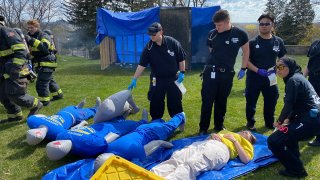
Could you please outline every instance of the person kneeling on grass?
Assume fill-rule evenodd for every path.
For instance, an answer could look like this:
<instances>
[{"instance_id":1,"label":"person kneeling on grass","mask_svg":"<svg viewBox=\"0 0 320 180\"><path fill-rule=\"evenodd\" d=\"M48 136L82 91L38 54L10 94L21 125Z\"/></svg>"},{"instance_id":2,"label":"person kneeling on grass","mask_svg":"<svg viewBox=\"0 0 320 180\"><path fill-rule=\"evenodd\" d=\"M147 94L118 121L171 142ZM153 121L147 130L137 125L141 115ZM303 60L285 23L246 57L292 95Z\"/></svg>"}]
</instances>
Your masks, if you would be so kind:
<instances>
[{"instance_id":1,"label":"person kneeling on grass","mask_svg":"<svg viewBox=\"0 0 320 180\"><path fill-rule=\"evenodd\" d=\"M274 125L278 129L268 137L268 147L284 166L285 169L278 171L280 175L300 178L308 175L299 157L300 155L298 142L312 138L320 131L320 99L319 97L310 83L302 74L301 67L291 58L286 57L280 59L277 63L276 67L278 76L284 79L285 87L284 105L277 121Z\"/></svg>"},{"instance_id":2,"label":"person kneeling on grass","mask_svg":"<svg viewBox=\"0 0 320 180\"><path fill-rule=\"evenodd\" d=\"M171 157L167 160L157 165L150 170L156 174L168 180L184 180L188 179L191 180L195 180L198 175L202 172L213 170L219 170L224 167L227 163L229 159L233 159L239 157L240 161L246 164L253 159L254 151L253 144L255 143L256 139L250 131L242 131L238 133L230 132L226 130L221 130L218 134L214 133L210 135L208 139L201 141L195 142L188 146L180 150L174 152Z\"/></svg>"}]
</instances>

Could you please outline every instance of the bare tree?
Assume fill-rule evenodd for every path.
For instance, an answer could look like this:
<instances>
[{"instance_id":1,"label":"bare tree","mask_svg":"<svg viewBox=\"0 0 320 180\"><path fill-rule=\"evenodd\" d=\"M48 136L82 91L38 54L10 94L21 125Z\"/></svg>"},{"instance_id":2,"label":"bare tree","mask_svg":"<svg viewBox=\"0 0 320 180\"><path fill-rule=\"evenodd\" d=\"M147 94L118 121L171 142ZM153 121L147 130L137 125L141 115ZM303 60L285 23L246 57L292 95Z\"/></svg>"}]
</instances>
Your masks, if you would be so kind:
<instances>
[{"instance_id":1,"label":"bare tree","mask_svg":"<svg viewBox=\"0 0 320 180\"><path fill-rule=\"evenodd\" d=\"M203 7L205 4L207 0L193 0L193 3L194 7Z\"/></svg>"},{"instance_id":2,"label":"bare tree","mask_svg":"<svg viewBox=\"0 0 320 180\"><path fill-rule=\"evenodd\" d=\"M60 0L1 0L0 3L0 14L4 15L6 19L8 26L13 27L18 27L22 28L24 22L30 19L35 19L40 20L38 21L42 23L45 28L49 22L50 23L52 19L58 16L59 16L60 6Z\"/></svg>"},{"instance_id":3,"label":"bare tree","mask_svg":"<svg viewBox=\"0 0 320 180\"><path fill-rule=\"evenodd\" d=\"M29 1L30 0L2 0L0 4L0 14L4 15L6 17L6 21L8 25L12 27L14 26L18 26L21 28L23 13L25 9L26 5Z\"/></svg>"},{"instance_id":4,"label":"bare tree","mask_svg":"<svg viewBox=\"0 0 320 180\"><path fill-rule=\"evenodd\" d=\"M27 6L26 11L27 17L29 17L29 19L36 19L40 22L42 22L45 27L50 23L52 19L58 16L60 11L60 2L56 0L28 0L30 1Z\"/></svg>"}]
</instances>

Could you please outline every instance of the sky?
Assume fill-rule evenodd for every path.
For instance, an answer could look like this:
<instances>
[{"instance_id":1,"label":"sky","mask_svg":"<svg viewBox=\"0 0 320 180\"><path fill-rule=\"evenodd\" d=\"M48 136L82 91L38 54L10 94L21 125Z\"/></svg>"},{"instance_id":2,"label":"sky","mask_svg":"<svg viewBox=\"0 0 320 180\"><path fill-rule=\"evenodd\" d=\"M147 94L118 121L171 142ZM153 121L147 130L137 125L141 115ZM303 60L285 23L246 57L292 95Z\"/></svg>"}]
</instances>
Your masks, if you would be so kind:
<instances>
[{"instance_id":1,"label":"sky","mask_svg":"<svg viewBox=\"0 0 320 180\"><path fill-rule=\"evenodd\" d=\"M237 22L244 23L244 22L248 23L257 22L258 17L263 13L266 7L265 5L267 1L268 0L208 0L208 5L220 5L222 9L225 9L229 11L231 17L231 21L233 22ZM318 5L314 10L316 14L315 21L318 22L320 21L320 5Z\"/></svg>"}]
</instances>

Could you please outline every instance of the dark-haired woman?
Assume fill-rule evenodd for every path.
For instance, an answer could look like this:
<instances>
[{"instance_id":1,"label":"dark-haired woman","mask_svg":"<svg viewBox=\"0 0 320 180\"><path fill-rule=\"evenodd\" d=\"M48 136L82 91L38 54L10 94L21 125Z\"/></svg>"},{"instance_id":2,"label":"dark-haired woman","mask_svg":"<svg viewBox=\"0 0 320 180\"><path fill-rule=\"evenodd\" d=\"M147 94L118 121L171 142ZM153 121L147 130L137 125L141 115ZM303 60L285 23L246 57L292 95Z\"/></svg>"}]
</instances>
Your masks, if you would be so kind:
<instances>
[{"instance_id":1,"label":"dark-haired woman","mask_svg":"<svg viewBox=\"0 0 320 180\"><path fill-rule=\"evenodd\" d=\"M277 122L273 125L278 129L268 138L268 144L269 148L279 160L284 165L285 169L279 171L280 175L292 177L304 177L308 175L299 157L300 155L298 142L314 137L320 128L319 112L320 106L320 100L312 86L306 78L302 75L301 68L294 60L286 57L281 59L277 62L277 73L279 77L283 78L285 85L285 89L284 106L279 117Z\"/></svg>"}]
</instances>

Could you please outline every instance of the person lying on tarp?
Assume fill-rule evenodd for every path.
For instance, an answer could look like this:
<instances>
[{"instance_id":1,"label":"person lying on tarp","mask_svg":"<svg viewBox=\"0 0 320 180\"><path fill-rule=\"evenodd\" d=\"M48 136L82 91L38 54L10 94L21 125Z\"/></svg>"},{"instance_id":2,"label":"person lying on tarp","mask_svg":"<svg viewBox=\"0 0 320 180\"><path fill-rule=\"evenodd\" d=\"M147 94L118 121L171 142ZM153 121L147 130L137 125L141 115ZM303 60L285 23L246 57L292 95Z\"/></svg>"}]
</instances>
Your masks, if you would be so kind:
<instances>
[{"instance_id":1,"label":"person lying on tarp","mask_svg":"<svg viewBox=\"0 0 320 180\"><path fill-rule=\"evenodd\" d=\"M38 115L31 116L27 119L27 123L30 129L27 132L27 143L31 145L35 145L41 142L45 138L51 140L55 140L58 134L67 130L73 127L73 129L81 127L87 124L85 120L89 119L94 116L94 122L96 123L106 121L122 115L126 116L131 113L137 113L139 109L134 102L130 91L124 90L107 97L101 104L100 98L97 98L96 105L92 108L83 108L85 101L81 102L78 106L69 106L61 110L56 114L52 116Z\"/></svg>"},{"instance_id":2,"label":"person lying on tarp","mask_svg":"<svg viewBox=\"0 0 320 180\"><path fill-rule=\"evenodd\" d=\"M108 158L112 154L120 156L130 161L134 159L138 159L142 160L151 154L155 151L160 147L169 148L173 147L173 144L165 141L172 135L177 128L183 132L186 120L184 112L177 114L168 121L166 122L162 119L157 119L150 122L151 123L141 125L132 132L124 136L123 136L111 143L110 142L108 149L104 152L107 152L98 157L95 162L95 169L98 169Z\"/></svg>"},{"instance_id":3,"label":"person lying on tarp","mask_svg":"<svg viewBox=\"0 0 320 180\"><path fill-rule=\"evenodd\" d=\"M238 133L229 132L229 131L224 130L215 135L215 133L211 134L209 138L203 141L195 142L188 146L180 150L174 152L171 157L167 160L157 165L150 170L156 174L169 180L183 180L187 179L191 180L195 180L198 175L202 172L213 170L219 170L225 166L229 160L234 158L239 157L241 162L246 164L253 159L254 151L253 145L256 140L255 136L249 131L242 131Z\"/></svg>"}]
</instances>

